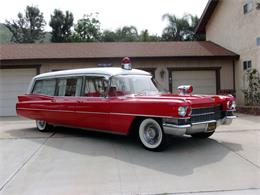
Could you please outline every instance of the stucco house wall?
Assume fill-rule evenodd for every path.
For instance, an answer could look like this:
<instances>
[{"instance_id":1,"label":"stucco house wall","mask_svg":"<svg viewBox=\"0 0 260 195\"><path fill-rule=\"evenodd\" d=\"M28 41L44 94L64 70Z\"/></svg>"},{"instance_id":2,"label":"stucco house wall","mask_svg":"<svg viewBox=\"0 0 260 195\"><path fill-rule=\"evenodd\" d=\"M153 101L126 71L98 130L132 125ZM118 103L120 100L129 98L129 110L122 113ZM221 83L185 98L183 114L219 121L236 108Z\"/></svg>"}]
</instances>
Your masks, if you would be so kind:
<instances>
[{"instance_id":1,"label":"stucco house wall","mask_svg":"<svg viewBox=\"0 0 260 195\"><path fill-rule=\"evenodd\" d=\"M247 87L245 77L245 72L243 68L243 62L248 60L252 60L252 68L256 68L260 73L260 45L257 45L257 37L260 37L260 9L256 9L257 3L260 0L219 0L219 2L208 22L206 28L206 34L207 40L211 41L220 45L230 50L235 52L240 55L240 59L235 62L236 69L235 73L236 81L236 93L239 105L244 103L244 98L243 94L241 90ZM243 7L247 2L252 2L254 8L248 13L244 15Z\"/></svg>"}]
</instances>

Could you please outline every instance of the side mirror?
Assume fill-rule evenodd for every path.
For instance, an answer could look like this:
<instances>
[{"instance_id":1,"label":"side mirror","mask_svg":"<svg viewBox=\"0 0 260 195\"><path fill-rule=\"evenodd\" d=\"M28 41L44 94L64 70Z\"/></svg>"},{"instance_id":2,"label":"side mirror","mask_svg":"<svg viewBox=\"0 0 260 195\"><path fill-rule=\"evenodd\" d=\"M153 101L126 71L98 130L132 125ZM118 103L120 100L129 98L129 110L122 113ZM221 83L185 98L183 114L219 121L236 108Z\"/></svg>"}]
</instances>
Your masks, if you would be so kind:
<instances>
[{"instance_id":1,"label":"side mirror","mask_svg":"<svg viewBox=\"0 0 260 195\"><path fill-rule=\"evenodd\" d=\"M182 85L178 87L178 92L179 90L180 95L191 95L191 94L193 91L193 87L190 85Z\"/></svg>"}]
</instances>

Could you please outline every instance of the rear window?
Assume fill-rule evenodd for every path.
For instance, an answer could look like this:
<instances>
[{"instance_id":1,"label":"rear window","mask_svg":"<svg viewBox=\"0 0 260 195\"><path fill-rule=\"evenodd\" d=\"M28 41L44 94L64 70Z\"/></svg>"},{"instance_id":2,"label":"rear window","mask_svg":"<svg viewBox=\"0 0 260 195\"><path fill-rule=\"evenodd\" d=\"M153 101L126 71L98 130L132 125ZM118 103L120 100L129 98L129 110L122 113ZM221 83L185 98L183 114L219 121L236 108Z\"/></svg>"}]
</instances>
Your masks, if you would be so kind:
<instances>
[{"instance_id":1,"label":"rear window","mask_svg":"<svg viewBox=\"0 0 260 195\"><path fill-rule=\"evenodd\" d=\"M48 80L40 80L36 81L34 88L32 93L35 94L40 94L45 95L54 96L55 92L55 87L56 83L55 79L50 79Z\"/></svg>"}]
</instances>

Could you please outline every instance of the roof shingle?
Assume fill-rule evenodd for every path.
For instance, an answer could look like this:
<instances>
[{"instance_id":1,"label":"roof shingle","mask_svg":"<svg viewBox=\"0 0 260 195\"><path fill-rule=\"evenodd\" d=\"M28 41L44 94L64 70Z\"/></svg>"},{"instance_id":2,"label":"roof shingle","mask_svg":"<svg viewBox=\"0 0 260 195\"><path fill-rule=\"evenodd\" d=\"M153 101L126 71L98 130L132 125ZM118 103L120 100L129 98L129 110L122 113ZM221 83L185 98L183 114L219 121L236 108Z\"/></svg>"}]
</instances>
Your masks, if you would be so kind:
<instances>
[{"instance_id":1,"label":"roof shingle","mask_svg":"<svg viewBox=\"0 0 260 195\"><path fill-rule=\"evenodd\" d=\"M105 43L50 43L28 44L0 44L0 60L22 60L45 59L78 59L101 58L120 58L126 56L139 58L137 57L230 57L234 58L238 57L238 55L218 45L208 41L202 41L200 42L194 41L192 42L127 42Z\"/></svg>"}]
</instances>

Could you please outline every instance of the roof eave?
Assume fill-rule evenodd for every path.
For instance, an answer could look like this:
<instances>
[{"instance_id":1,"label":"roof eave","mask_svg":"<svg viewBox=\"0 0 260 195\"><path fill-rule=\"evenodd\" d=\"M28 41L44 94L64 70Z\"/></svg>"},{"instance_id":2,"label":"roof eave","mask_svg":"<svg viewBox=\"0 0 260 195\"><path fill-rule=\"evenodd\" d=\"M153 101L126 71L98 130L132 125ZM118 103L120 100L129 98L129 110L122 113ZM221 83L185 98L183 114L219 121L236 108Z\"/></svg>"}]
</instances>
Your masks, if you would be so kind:
<instances>
[{"instance_id":1,"label":"roof eave","mask_svg":"<svg viewBox=\"0 0 260 195\"><path fill-rule=\"evenodd\" d=\"M209 0L201 16L197 26L196 27L194 32L196 33L194 34L205 34L206 32L206 26L216 7L219 1L220 0Z\"/></svg>"},{"instance_id":2,"label":"roof eave","mask_svg":"<svg viewBox=\"0 0 260 195\"><path fill-rule=\"evenodd\" d=\"M39 62L46 62L55 61L55 62L67 60L65 61L84 61L88 60L105 59L119 59L122 57L103 57L101 58L65 58L67 59L61 58L46 58L22 59L0 59L0 66L2 65L15 63L15 65L18 61L20 63ZM236 60L239 59L239 55L234 53L235 54L229 55L203 55L199 56L195 55L179 56L131 56L131 58L136 59L152 59L150 58L157 59L165 58L170 59L182 59L186 60L191 59L232 59Z\"/></svg>"}]
</instances>

